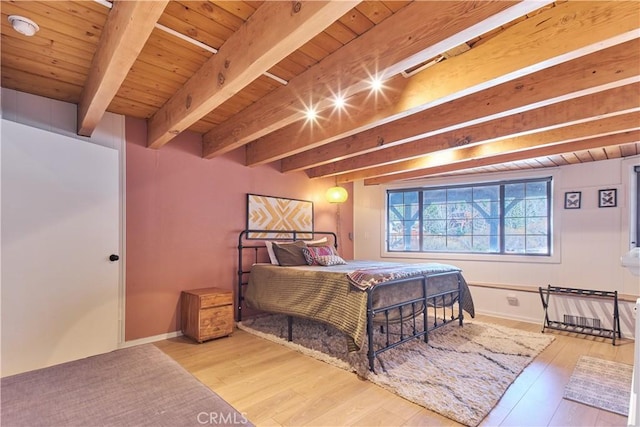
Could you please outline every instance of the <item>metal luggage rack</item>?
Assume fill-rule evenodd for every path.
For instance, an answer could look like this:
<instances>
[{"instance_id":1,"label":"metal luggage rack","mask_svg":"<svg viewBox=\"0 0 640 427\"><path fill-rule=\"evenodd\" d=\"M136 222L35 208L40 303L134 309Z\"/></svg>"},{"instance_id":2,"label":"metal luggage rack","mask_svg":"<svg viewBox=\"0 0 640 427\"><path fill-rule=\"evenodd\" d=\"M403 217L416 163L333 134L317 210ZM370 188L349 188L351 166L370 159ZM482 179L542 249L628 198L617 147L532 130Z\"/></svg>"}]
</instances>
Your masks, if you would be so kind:
<instances>
[{"instance_id":1,"label":"metal luggage rack","mask_svg":"<svg viewBox=\"0 0 640 427\"><path fill-rule=\"evenodd\" d=\"M546 289L539 286L539 291L541 298L544 311L544 320L542 332L548 329L558 330L611 339L614 346L617 338L621 338L617 291L603 291L574 288L559 287L548 285ZM562 295L573 295L583 297L589 297L609 299L613 299L613 328L608 328L602 327L600 323L600 319L564 314L563 321L549 319L548 310L550 296L555 294Z\"/></svg>"}]
</instances>

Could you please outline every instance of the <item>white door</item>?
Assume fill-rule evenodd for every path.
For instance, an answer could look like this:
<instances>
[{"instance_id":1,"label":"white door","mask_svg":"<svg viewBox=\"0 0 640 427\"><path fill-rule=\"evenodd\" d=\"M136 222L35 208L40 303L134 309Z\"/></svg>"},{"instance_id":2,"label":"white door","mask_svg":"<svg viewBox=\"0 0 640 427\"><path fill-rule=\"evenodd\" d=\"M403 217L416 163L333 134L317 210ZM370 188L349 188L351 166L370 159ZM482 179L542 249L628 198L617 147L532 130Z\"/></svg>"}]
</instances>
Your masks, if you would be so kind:
<instances>
[{"instance_id":1,"label":"white door","mask_svg":"<svg viewBox=\"0 0 640 427\"><path fill-rule=\"evenodd\" d=\"M110 254L118 255L119 240L118 151L84 141L8 121L2 119L1 140L1 356L0 364L2 377L114 350L118 344L118 291L119 261L109 261Z\"/></svg>"}]
</instances>

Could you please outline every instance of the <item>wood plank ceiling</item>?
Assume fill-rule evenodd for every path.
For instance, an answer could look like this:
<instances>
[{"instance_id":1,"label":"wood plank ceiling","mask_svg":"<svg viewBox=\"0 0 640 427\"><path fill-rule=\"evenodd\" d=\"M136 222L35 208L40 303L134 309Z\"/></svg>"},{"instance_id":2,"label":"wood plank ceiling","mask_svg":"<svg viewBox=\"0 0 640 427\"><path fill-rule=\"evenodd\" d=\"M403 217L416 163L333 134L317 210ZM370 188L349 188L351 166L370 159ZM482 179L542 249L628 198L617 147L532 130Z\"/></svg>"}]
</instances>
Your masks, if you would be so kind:
<instances>
[{"instance_id":1,"label":"wood plank ceiling","mask_svg":"<svg viewBox=\"0 0 640 427\"><path fill-rule=\"evenodd\" d=\"M264 1L17 1L1 1L2 24L1 83L3 87L78 104L78 134L89 136L105 111L147 119L149 148L160 149L182 131L189 130L203 135L203 157L211 159L235 149L244 151L247 167L274 162L283 172L304 171L312 178L335 176L340 183L361 180L370 185L432 176L548 167L640 155L640 2L634 1L365 1L318 2ZM8 22L9 15L21 15L35 21L40 29L32 38L16 33ZM373 77L383 81L379 93L369 88ZM333 105L337 94L346 100L343 109ZM306 118L308 108L317 111L316 119Z\"/></svg>"}]
</instances>

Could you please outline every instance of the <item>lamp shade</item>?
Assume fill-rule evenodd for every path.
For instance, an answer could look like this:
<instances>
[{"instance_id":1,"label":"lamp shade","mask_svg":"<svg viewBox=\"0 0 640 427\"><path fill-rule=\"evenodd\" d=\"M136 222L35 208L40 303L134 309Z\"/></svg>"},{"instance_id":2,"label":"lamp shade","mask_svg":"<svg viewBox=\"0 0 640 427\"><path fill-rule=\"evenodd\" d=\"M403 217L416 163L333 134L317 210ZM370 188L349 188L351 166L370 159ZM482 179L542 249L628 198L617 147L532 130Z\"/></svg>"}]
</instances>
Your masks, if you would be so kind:
<instances>
[{"instance_id":1,"label":"lamp shade","mask_svg":"<svg viewBox=\"0 0 640 427\"><path fill-rule=\"evenodd\" d=\"M335 186L328 189L325 196L328 202L333 203L344 203L348 199L348 195L347 190L339 186Z\"/></svg>"}]
</instances>

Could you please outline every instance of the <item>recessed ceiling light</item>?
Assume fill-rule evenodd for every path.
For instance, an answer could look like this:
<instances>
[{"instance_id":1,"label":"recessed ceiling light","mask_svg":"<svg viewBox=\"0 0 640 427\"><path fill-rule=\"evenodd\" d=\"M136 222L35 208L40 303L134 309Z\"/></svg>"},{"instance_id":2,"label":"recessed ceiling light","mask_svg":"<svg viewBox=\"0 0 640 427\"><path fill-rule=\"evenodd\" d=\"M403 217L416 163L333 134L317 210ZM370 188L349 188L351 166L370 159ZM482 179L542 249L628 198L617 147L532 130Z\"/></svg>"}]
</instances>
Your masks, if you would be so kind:
<instances>
[{"instance_id":1,"label":"recessed ceiling light","mask_svg":"<svg viewBox=\"0 0 640 427\"><path fill-rule=\"evenodd\" d=\"M343 109L345 106L346 102L343 96L339 95L336 95L334 98L334 106L339 109Z\"/></svg>"},{"instance_id":2,"label":"recessed ceiling light","mask_svg":"<svg viewBox=\"0 0 640 427\"><path fill-rule=\"evenodd\" d=\"M371 88L372 90L377 92L381 90L383 85L382 80L380 77L372 77L370 84L371 84Z\"/></svg>"},{"instance_id":3,"label":"recessed ceiling light","mask_svg":"<svg viewBox=\"0 0 640 427\"><path fill-rule=\"evenodd\" d=\"M312 107L308 107L305 114L308 121L313 120L315 120L317 116L317 114L316 110Z\"/></svg>"},{"instance_id":4,"label":"recessed ceiling light","mask_svg":"<svg viewBox=\"0 0 640 427\"><path fill-rule=\"evenodd\" d=\"M12 26L15 31L26 36L32 36L39 30L39 26L33 21L25 17L17 15L9 15L8 20Z\"/></svg>"}]
</instances>

